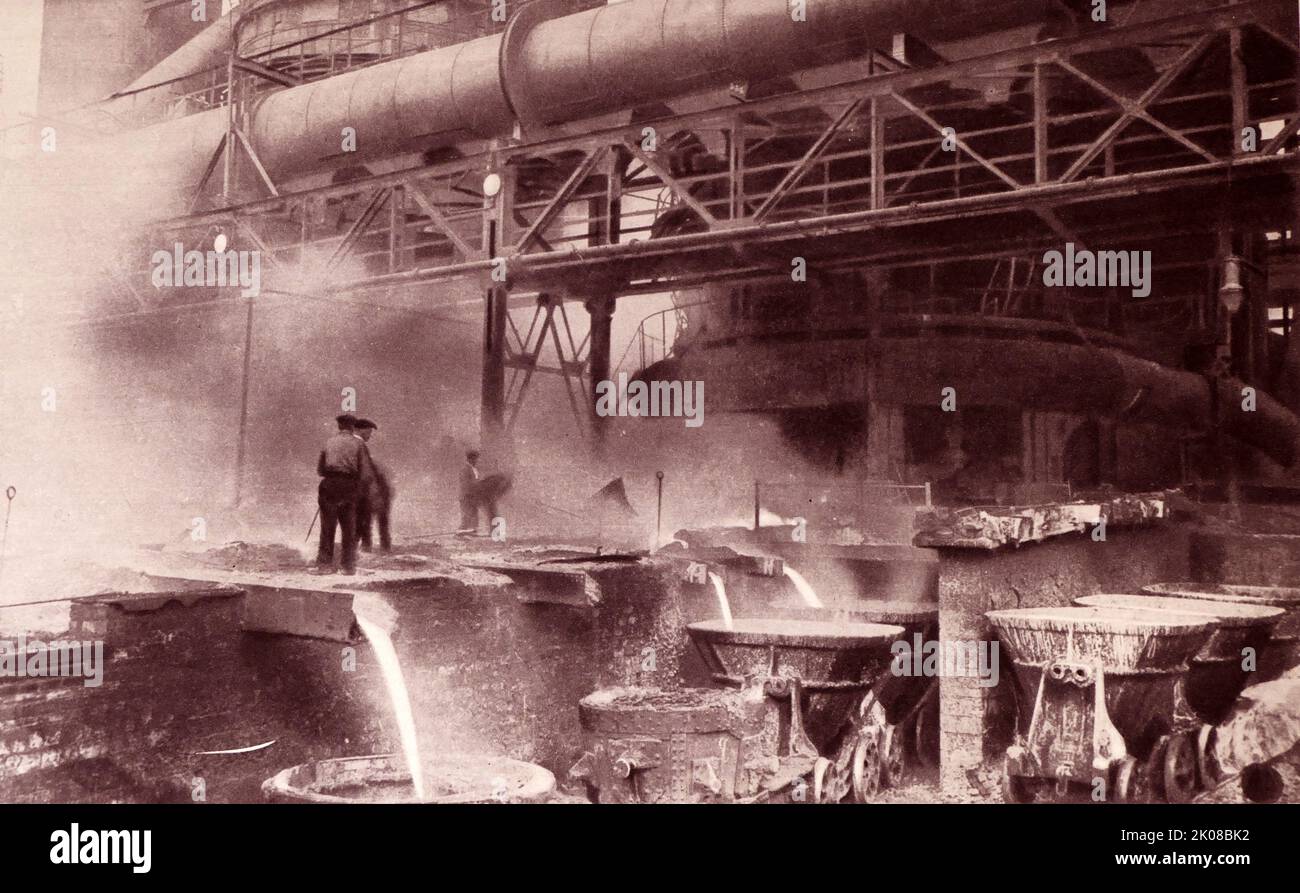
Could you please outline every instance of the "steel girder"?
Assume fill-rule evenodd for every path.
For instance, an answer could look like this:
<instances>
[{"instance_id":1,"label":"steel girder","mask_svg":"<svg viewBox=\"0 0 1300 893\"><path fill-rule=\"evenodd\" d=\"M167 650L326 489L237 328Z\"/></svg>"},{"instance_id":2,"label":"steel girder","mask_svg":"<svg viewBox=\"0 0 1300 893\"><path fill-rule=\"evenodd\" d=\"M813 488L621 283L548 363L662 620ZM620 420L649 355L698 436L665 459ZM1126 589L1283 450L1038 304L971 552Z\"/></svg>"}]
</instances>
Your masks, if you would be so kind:
<instances>
[{"instance_id":1,"label":"steel girder","mask_svg":"<svg viewBox=\"0 0 1300 893\"><path fill-rule=\"evenodd\" d=\"M331 293L415 287L468 276L486 288L484 428L507 433L517 418L549 331L575 415L584 391L582 347L560 343L563 301L688 288L715 281L784 273L795 253L825 268L921 263L936 257L1004 257L1068 240L1081 245L1124 238L1140 221L1125 219L1129 203L1156 197L1191 203L1227 190L1238 205L1187 225L1221 229L1237 212L1272 226L1291 211L1279 178L1292 184L1300 165L1300 64L1296 36L1275 24L1283 0L1255 0L923 68L895 68L849 83L583 133L564 127L533 131L469 157L274 197L166 221L159 229L171 235L218 225L247 234L274 267ZM1113 77L1095 58L1120 51L1155 61L1143 76ZM521 292L541 292L533 322L540 335L521 338L508 309ZM1267 122L1277 131L1250 151L1242 145L1243 129ZM885 236L906 232L907 247Z\"/></svg>"},{"instance_id":2,"label":"steel girder","mask_svg":"<svg viewBox=\"0 0 1300 893\"><path fill-rule=\"evenodd\" d=\"M353 275L325 280L327 290L353 291L505 272L510 286L578 298L592 292L667 289L706 278L723 279L753 268L751 251L720 252L719 247L784 249L794 240L809 246L830 235L992 214L1024 213L1061 237L1076 235L1069 214L1074 205L1116 202L1136 192L1172 194L1207 183L1295 173L1299 124L1295 40L1270 24L1274 0L1259 0L927 68L890 72L848 84L575 136L550 134L455 161L294 193L168 221L161 229L174 232L243 218L262 234L274 258L287 265L323 250L353 258ZM1098 52L1172 47L1176 52L1145 85L1111 83L1088 62ZM365 207L387 189L406 194L403 212L353 220L351 229L318 223L312 209L342 203ZM1253 152L1242 152L1239 125L1273 121L1279 132ZM1005 95L995 102L974 95L970 83L1000 83ZM488 175L501 176L507 193L494 200L482 192ZM1250 52L1230 66L1223 63L1245 38ZM941 254L960 257L962 246L948 242ZM667 211L678 224L662 226Z\"/></svg>"}]
</instances>

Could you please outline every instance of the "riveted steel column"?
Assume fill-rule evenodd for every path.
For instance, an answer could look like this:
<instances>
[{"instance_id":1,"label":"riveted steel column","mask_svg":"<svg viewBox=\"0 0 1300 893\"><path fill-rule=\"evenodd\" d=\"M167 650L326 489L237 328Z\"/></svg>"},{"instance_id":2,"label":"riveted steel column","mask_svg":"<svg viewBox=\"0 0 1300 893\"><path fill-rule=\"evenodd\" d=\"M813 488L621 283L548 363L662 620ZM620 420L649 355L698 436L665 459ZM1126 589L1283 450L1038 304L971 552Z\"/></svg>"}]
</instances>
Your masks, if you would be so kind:
<instances>
[{"instance_id":1,"label":"riveted steel column","mask_svg":"<svg viewBox=\"0 0 1300 893\"><path fill-rule=\"evenodd\" d=\"M484 338L481 392L480 438L485 451L497 447L504 434L505 390L505 341L509 291L505 285L495 285L486 289L484 315Z\"/></svg>"},{"instance_id":2,"label":"riveted steel column","mask_svg":"<svg viewBox=\"0 0 1300 893\"><path fill-rule=\"evenodd\" d=\"M605 295L588 300L585 305L590 317L590 326L591 340L589 358L592 403L593 433L598 450L604 440L608 420L595 412L596 389L599 382L611 380L611 344L612 320L616 302L615 297L611 295Z\"/></svg>"},{"instance_id":3,"label":"riveted steel column","mask_svg":"<svg viewBox=\"0 0 1300 893\"><path fill-rule=\"evenodd\" d=\"M489 172L484 182L496 177L496 194L484 196L485 209L482 242L486 256L494 262L489 272L485 295L482 375L481 382L480 438L483 449L490 455L497 453L505 436L506 366L506 335L509 304L509 259L501 255L504 222L508 219L514 186L513 179L508 172Z\"/></svg>"}]
</instances>

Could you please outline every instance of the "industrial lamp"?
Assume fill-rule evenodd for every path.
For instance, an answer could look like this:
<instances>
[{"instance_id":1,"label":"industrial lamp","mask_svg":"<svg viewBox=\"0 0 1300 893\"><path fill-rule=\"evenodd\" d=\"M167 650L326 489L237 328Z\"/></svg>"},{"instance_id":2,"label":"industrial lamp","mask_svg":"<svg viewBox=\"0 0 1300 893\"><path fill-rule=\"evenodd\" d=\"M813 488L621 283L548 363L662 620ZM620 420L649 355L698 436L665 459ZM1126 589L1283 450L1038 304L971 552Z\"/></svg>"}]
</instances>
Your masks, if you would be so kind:
<instances>
[{"instance_id":1,"label":"industrial lamp","mask_svg":"<svg viewBox=\"0 0 1300 893\"><path fill-rule=\"evenodd\" d=\"M1235 314L1242 304L1244 293L1244 289L1241 283L1241 258L1235 255L1229 255L1224 262L1222 285L1219 290L1219 299L1223 307L1231 314Z\"/></svg>"}]
</instances>

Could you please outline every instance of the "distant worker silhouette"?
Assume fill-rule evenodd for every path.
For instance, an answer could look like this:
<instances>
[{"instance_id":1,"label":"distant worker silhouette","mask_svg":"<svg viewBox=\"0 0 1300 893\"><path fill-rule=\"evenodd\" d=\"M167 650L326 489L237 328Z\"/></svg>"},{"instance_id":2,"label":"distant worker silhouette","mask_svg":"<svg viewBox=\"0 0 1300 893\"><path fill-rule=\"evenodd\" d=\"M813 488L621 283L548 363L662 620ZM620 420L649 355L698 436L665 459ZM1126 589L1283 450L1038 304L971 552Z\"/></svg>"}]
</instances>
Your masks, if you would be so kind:
<instances>
[{"instance_id":1,"label":"distant worker silhouette","mask_svg":"<svg viewBox=\"0 0 1300 893\"><path fill-rule=\"evenodd\" d=\"M478 467L479 453L476 449L466 452L466 461L460 470L459 486L461 517L458 535L473 535L477 533L479 508L484 508L487 513L489 531L499 515L497 501L511 486L510 478L505 474L482 475Z\"/></svg>"}]
</instances>

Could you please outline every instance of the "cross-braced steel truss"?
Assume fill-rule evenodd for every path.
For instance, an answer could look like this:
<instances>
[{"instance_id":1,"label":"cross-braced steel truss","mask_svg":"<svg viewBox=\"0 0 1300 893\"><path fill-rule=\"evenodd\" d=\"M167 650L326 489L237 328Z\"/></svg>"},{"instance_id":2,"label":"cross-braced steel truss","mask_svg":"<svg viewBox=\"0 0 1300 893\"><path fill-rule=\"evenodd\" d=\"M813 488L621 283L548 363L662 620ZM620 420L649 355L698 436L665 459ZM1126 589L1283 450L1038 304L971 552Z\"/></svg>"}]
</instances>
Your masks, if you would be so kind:
<instances>
[{"instance_id":1,"label":"cross-braced steel truss","mask_svg":"<svg viewBox=\"0 0 1300 893\"><path fill-rule=\"evenodd\" d=\"M167 221L171 234L218 225L249 232L276 266L313 280L317 289L347 292L476 277L488 291L488 308L522 292L543 293L558 301L685 289L712 281L787 272L793 256L826 268L904 265L940 256L1021 255L1069 240L1085 245L1162 220L1172 202L1213 202L1202 217L1179 224L1214 231L1238 226L1291 228L1300 131L1294 3L1254 0L1124 27L1106 27L971 59L889 69L846 84L746 101L741 90L732 106L694 114L656 117L594 132L537 131L465 158L263 199ZM485 383L484 410L501 427L515 418L533 371L525 368L520 392L509 403L505 388ZM485 373L534 354L526 341L513 359L506 349L504 319L486 331ZM542 330L559 337L549 297ZM567 384L577 368L576 351L562 364ZM591 378L609 372L589 362Z\"/></svg>"}]
</instances>

